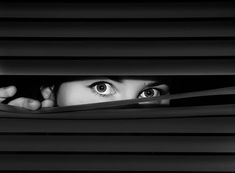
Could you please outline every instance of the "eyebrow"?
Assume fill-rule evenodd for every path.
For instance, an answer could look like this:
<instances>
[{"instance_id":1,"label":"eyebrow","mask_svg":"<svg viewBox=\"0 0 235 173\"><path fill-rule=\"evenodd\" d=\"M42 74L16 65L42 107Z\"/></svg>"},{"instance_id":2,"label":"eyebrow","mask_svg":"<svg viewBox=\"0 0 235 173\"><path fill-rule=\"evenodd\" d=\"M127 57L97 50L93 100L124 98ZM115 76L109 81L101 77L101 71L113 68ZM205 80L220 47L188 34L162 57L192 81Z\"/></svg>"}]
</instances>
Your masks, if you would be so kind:
<instances>
[{"instance_id":1,"label":"eyebrow","mask_svg":"<svg viewBox=\"0 0 235 173\"><path fill-rule=\"evenodd\" d=\"M88 76L84 77L82 75L82 77L80 76L78 77L70 77L72 78L67 77L64 81L64 82L69 81L76 81L76 80L80 81L84 81L88 79L93 80L100 79L105 78L103 79L108 79L116 82L123 83L123 79L119 77L113 76L109 77L105 76L101 76L97 77L90 76L86 77Z\"/></svg>"},{"instance_id":2,"label":"eyebrow","mask_svg":"<svg viewBox=\"0 0 235 173\"><path fill-rule=\"evenodd\" d=\"M109 79L119 83L123 83L123 79L122 79L118 77L106 77Z\"/></svg>"},{"instance_id":3,"label":"eyebrow","mask_svg":"<svg viewBox=\"0 0 235 173\"><path fill-rule=\"evenodd\" d=\"M154 82L146 85L145 87L152 87L162 84L159 82L154 81Z\"/></svg>"}]
</instances>

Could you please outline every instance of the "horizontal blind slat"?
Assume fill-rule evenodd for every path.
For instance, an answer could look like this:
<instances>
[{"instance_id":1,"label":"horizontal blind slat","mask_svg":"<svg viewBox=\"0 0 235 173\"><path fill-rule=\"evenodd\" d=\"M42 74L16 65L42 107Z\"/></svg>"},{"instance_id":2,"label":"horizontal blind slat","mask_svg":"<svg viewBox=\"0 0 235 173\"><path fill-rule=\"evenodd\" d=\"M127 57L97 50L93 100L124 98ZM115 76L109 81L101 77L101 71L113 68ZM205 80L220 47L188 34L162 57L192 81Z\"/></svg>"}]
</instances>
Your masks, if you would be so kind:
<instances>
[{"instance_id":1,"label":"horizontal blind slat","mask_svg":"<svg viewBox=\"0 0 235 173\"><path fill-rule=\"evenodd\" d=\"M182 135L187 134L191 135L195 134L199 135L210 134L215 134L228 135L235 134L235 117L222 117L216 118L212 117L208 118L204 118L193 118L171 119L154 119L120 120L55 120L31 119L1 118L0 125L0 133L49 133L74 134L78 133L89 134L141 134L147 135L156 134L169 134Z\"/></svg>"},{"instance_id":2,"label":"horizontal blind slat","mask_svg":"<svg viewBox=\"0 0 235 173\"><path fill-rule=\"evenodd\" d=\"M167 56L176 57L183 56L181 57L190 56L209 56L207 57L216 56L235 56L235 40L225 40L221 39L217 40L169 40L122 40L78 40L79 41L71 40L35 40L0 40L0 57L5 56L29 56L33 57L44 56L55 56L59 57L63 56L70 57L77 57L81 56L86 57L120 57L124 56L135 57L158 57Z\"/></svg>"},{"instance_id":3,"label":"horizontal blind slat","mask_svg":"<svg viewBox=\"0 0 235 173\"><path fill-rule=\"evenodd\" d=\"M139 59L121 58L107 58L103 59L99 58L95 59L90 59L82 58L74 60L70 60L66 57L64 57L64 60L59 60L54 58L51 60L37 60L39 59L31 60L34 58L30 57L31 59L24 59L0 60L1 67L0 72L1 75L68 75L93 75L97 76L102 75L132 75L136 76L141 75L235 75L235 67L234 69L235 61L233 58L229 59L221 58L213 59L179 58L169 59L171 58L160 59L141 57Z\"/></svg>"},{"instance_id":4,"label":"horizontal blind slat","mask_svg":"<svg viewBox=\"0 0 235 173\"><path fill-rule=\"evenodd\" d=\"M234 172L235 168L234 162L235 156L233 155L95 155L69 154L38 154L32 153L30 154L0 154L0 160L2 164L0 165L0 169L5 170L31 170L39 170L43 171L55 170L59 171L63 170L76 171L80 170L81 171L191 171L204 171L215 172L219 171L230 172Z\"/></svg>"},{"instance_id":5,"label":"horizontal blind slat","mask_svg":"<svg viewBox=\"0 0 235 173\"><path fill-rule=\"evenodd\" d=\"M199 38L204 37L235 37L235 21L222 21L224 20L217 21L213 21L207 20L205 21L189 21L181 22L183 21L166 22L168 21L163 22L159 21L159 22L116 22L70 22L63 21L59 22L52 21L48 22L24 22L2 21L0 23L0 37L24 37L34 37L69 38L167 38L171 37L175 38L186 37L195 37Z\"/></svg>"},{"instance_id":6,"label":"horizontal blind slat","mask_svg":"<svg viewBox=\"0 0 235 173\"><path fill-rule=\"evenodd\" d=\"M23 2L13 3L0 3L0 18L66 18L86 18L84 19L93 18L157 18L216 18L226 18L235 16L235 1L219 1L215 2L211 1L203 1L199 2L193 1L185 1L183 2L168 2L152 3L148 2L142 3L131 2L122 3L124 2L112 3L108 2L104 3L62 3L38 2L40 3L33 2L21 3Z\"/></svg>"},{"instance_id":7,"label":"horizontal blind slat","mask_svg":"<svg viewBox=\"0 0 235 173\"><path fill-rule=\"evenodd\" d=\"M57 135L49 134L51 135L24 134L26 135L21 134L15 135L17 134L0 134L1 141L0 146L0 152L59 152L84 153L90 153L95 152L99 153L103 152L107 153L108 152L116 153L120 152L137 153L143 153L152 152L173 154L182 153L205 153L218 154L220 153L235 154L235 136L143 136L120 136L104 135L106 136L98 135Z\"/></svg>"}]
</instances>

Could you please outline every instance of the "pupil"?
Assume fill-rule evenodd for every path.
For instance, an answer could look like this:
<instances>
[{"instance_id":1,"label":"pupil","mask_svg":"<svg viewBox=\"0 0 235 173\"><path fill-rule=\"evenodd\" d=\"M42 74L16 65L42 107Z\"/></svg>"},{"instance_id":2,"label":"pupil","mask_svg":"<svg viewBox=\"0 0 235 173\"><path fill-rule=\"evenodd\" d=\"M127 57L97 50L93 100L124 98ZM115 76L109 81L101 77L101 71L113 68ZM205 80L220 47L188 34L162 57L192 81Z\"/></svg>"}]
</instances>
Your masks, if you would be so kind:
<instances>
[{"instance_id":1,"label":"pupil","mask_svg":"<svg viewBox=\"0 0 235 173\"><path fill-rule=\"evenodd\" d=\"M97 88L99 92L104 92L106 89L106 85L102 84L99 84Z\"/></svg>"}]
</instances>

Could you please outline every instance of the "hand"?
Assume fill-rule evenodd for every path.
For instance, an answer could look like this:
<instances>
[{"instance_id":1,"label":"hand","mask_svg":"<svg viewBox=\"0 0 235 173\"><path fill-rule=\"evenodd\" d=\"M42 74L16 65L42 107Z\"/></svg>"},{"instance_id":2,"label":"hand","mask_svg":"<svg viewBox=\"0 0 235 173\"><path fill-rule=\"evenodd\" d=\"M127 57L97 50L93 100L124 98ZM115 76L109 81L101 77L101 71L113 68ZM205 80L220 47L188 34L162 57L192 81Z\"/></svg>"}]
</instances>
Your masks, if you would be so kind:
<instances>
[{"instance_id":1,"label":"hand","mask_svg":"<svg viewBox=\"0 0 235 173\"><path fill-rule=\"evenodd\" d=\"M41 87L40 90L41 88L41 93L44 99L41 103L41 107L53 107L55 104L55 100L54 91L53 93L54 86L50 87Z\"/></svg>"},{"instance_id":2,"label":"hand","mask_svg":"<svg viewBox=\"0 0 235 173\"><path fill-rule=\"evenodd\" d=\"M15 107L20 107L31 110L37 110L42 107L52 107L56 104L54 102L55 99L53 91L53 87L41 87L41 93L44 99L41 103L37 100L23 97L17 98L9 102L8 105L17 106ZM17 91L17 88L14 86L7 86L9 87L0 88L0 102L2 102L6 99L15 95Z\"/></svg>"},{"instance_id":3,"label":"hand","mask_svg":"<svg viewBox=\"0 0 235 173\"><path fill-rule=\"evenodd\" d=\"M41 104L39 101L33 99L22 97L15 99L9 102L8 105L10 105L20 107L31 110L36 110L40 108ZM9 87L0 88L0 102L4 101L6 99L15 95L17 91L17 88L14 86L7 86Z\"/></svg>"}]
</instances>

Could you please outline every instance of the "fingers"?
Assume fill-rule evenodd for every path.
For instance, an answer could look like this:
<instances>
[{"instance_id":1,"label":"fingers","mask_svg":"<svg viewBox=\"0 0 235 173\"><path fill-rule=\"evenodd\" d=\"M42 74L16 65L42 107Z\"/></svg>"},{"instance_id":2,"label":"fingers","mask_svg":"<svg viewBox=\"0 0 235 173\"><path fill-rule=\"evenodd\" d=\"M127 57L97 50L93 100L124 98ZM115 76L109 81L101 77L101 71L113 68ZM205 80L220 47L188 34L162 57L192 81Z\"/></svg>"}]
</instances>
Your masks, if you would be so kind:
<instances>
[{"instance_id":1,"label":"fingers","mask_svg":"<svg viewBox=\"0 0 235 173\"><path fill-rule=\"evenodd\" d=\"M39 109L41 105L40 102L32 99L21 97L22 98L18 98L13 100L8 103L8 105L16 106L24 108L31 110L35 110ZM16 94L17 90L15 86L8 86L10 87L0 88L0 102L4 101L6 98L14 96Z\"/></svg>"},{"instance_id":2,"label":"fingers","mask_svg":"<svg viewBox=\"0 0 235 173\"><path fill-rule=\"evenodd\" d=\"M37 100L32 99L23 97L18 98L11 101L7 104L10 105L20 107L30 110L37 110L41 107L52 107L54 106L54 102L55 98L54 97L53 88L47 87L43 87L45 88L41 88L41 92L43 97L45 100L41 103ZM11 87L4 88L0 88L0 101L2 101L9 97L13 96L16 92L16 88L13 86L9 86Z\"/></svg>"},{"instance_id":3,"label":"fingers","mask_svg":"<svg viewBox=\"0 0 235 173\"><path fill-rule=\"evenodd\" d=\"M36 110L40 108L41 104L39 101L32 99L21 97L19 98L18 98L9 102L8 105L10 105L20 107L31 110Z\"/></svg>"},{"instance_id":4,"label":"fingers","mask_svg":"<svg viewBox=\"0 0 235 173\"><path fill-rule=\"evenodd\" d=\"M0 88L0 102L4 101L6 98L14 96L17 90L15 86L10 86L8 87Z\"/></svg>"},{"instance_id":5,"label":"fingers","mask_svg":"<svg viewBox=\"0 0 235 173\"><path fill-rule=\"evenodd\" d=\"M53 107L54 105L54 96L53 91L52 93L53 88L47 87L41 89L42 95L45 100L41 103L38 101L33 99L21 97L13 100L8 103L8 105L10 105L20 107L31 110L36 110L40 108L41 107ZM14 96L16 94L17 90L15 86L8 86L10 87L0 88L0 102L4 101L6 98Z\"/></svg>"},{"instance_id":6,"label":"fingers","mask_svg":"<svg viewBox=\"0 0 235 173\"><path fill-rule=\"evenodd\" d=\"M52 87L41 87L41 93L43 97L43 98L46 100L42 101L42 105L40 106L45 107L53 107L55 104L55 99L53 91L54 86Z\"/></svg>"}]
</instances>

